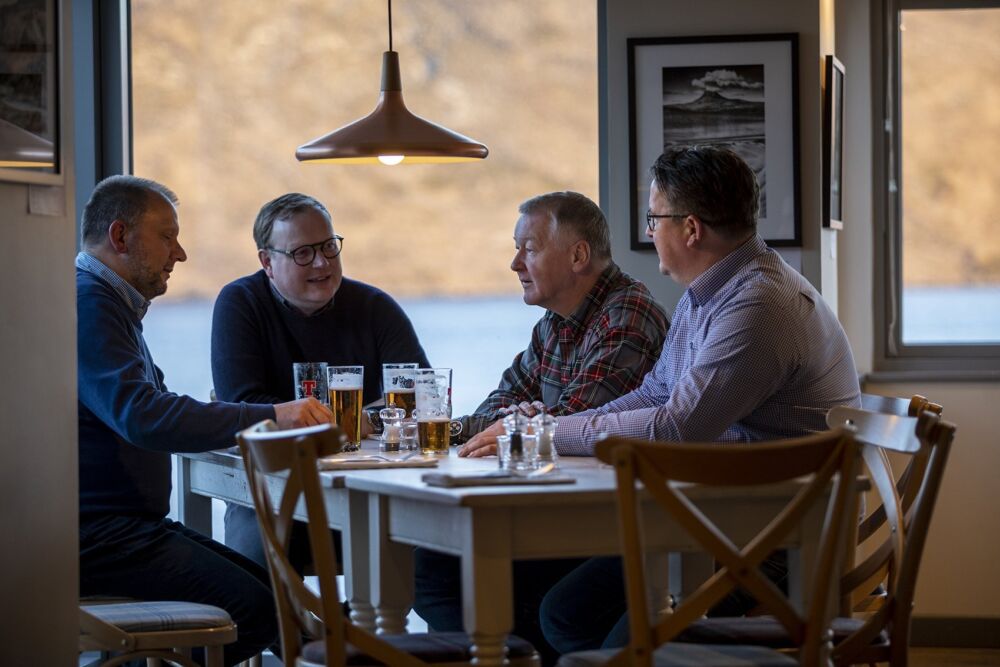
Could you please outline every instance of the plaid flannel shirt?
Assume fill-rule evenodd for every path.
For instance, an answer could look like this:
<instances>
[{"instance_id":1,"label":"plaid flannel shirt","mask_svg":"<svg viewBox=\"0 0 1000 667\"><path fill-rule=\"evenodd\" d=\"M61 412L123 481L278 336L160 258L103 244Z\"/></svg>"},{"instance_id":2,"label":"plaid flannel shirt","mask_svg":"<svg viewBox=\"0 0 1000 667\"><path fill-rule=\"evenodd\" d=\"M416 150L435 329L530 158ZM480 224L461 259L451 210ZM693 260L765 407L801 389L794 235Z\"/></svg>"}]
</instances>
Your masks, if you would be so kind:
<instances>
[{"instance_id":1,"label":"plaid flannel shirt","mask_svg":"<svg viewBox=\"0 0 1000 667\"><path fill-rule=\"evenodd\" d=\"M501 416L500 409L526 401L542 401L553 415L564 415L598 407L636 388L659 357L668 326L666 312L653 299L647 288L621 271L617 265L610 263L574 313L566 319L549 310L535 325L529 347L515 357L512 364L503 374L500 384L472 414L461 418L463 427L460 439L465 440L484 429Z\"/></svg>"}]
</instances>

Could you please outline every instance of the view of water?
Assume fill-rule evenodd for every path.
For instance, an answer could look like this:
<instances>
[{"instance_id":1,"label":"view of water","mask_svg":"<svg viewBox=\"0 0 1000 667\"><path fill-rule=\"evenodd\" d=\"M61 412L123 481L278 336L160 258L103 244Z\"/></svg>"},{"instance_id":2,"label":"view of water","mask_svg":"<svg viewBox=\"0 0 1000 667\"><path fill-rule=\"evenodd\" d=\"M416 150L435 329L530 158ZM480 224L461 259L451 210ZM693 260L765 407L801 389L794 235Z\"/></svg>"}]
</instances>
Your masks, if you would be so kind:
<instances>
[{"instance_id":1,"label":"view of water","mask_svg":"<svg viewBox=\"0 0 1000 667\"><path fill-rule=\"evenodd\" d=\"M455 416L470 413L498 383L503 370L509 366L515 354L526 347L530 339L531 328L544 313L543 309L525 305L519 296L467 299L438 298L398 300L412 322L429 359L434 366L453 368L453 407ZM144 334L154 359L164 373L169 390L207 400L212 386L210 362L210 337L213 302L208 300L174 301L160 299L153 302L143 322Z\"/></svg>"},{"instance_id":2,"label":"view of water","mask_svg":"<svg viewBox=\"0 0 1000 667\"><path fill-rule=\"evenodd\" d=\"M902 339L905 344L925 344L1000 343L1000 286L933 287L905 288L903 292L902 309Z\"/></svg>"}]
</instances>

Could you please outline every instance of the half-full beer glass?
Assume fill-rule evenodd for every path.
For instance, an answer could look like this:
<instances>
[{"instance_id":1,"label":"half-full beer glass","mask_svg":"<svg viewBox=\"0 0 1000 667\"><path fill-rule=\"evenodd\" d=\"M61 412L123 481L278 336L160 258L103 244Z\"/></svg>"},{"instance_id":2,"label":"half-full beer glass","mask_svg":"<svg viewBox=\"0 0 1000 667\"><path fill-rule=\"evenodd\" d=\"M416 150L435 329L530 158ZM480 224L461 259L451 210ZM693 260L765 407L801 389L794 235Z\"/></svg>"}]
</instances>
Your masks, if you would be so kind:
<instances>
[{"instance_id":1,"label":"half-full beer glass","mask_svg":"<svg viewBox=\"0 0 1000 667\"><path fill-rule=\"evenodd\" d=\"M300 362L293 364L294 389L296 399L302 399L312 396L324 404L328 404L329 399L328 392L327 362Z\"/></svg>"},{"instance_id":2,"label":"half-full beer glass","mask_svg":"<svg viewBox=\"0 0 1000 667\"><path fill-rule=\"evenodd\" d=\"M418 367L418 363L387 363L382 365L383 373L383 392L384 402L387 407L396 407L405 410L405 417L411 416L415 406L415 387L414 372Z\"/></svg>"},{"instance_id":3,"label":"half-full beer glass","mask_svg":"<svg viewBox=\"0 0 1000 667\"><path fill-rule=\"evenodd\" d=\"M452 429L451 420L451 390L452 368L437 368L435 369L418 369L414 371L416 409L412 412L418 427L418 439L421 452L425 454L448 455Z\"/></svg>"},{"instance_id":4,"label":"half-full beer glass","mask_svg":"<svg viewBox=\"0 0 1000 667\"><path fill-rule=\"evenodd\" d=\"M363 390L363 366L328 366L329 401L334 421L346 435L352 446L350 449L357 449L361 441L362 398Z\"/></svg>"}]
</instances>

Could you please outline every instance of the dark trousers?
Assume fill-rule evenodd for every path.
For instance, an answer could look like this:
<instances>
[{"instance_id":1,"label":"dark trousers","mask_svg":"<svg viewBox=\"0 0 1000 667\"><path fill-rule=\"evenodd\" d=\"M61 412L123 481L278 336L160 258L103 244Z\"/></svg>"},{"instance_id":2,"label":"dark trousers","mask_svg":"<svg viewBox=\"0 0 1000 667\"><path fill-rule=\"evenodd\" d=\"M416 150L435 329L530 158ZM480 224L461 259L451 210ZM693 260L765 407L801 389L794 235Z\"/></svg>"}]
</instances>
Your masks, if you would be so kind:
<instances>
[{"instance_id":1,"label":"dark trousers","mask_svg":"<svg viewBox=\"0 0 1000 667\"><path fill-rule=\"evenodd\" d=\"M460 562L458 558L418 547L414 552L415 566L415 609L434 631L463 631L460 572ZM542 657L543 665L553 665L559 655L545 640L539 621L539 608L543 598L552 586L582 563L581 559L517 561L513 565L514 621L513 633L532 643Z\"/></svg>"},{"instance_id":2,"label":"dark trousers","mask_svg":"<svg viewBox=\"0 0 1000 667\"><path fill-rule=\"evenodd\" d=\"M219 543L169 519L154 520L128 516L80 517L80 596L102 595L127 597L142 600L186 601L212 605L226 610L238 626L237 642L225 647L225 664L232 665L256 655L276 642L278 637L277 617L267 571L255 563ZM203 662L203 656L196 652L194 658Z\"/></svg>"},{"instance_id":3,"label":"dark trousers","mask_svg":"<svg viewBox=\"0 0 1000 667\"><path fill-rule=\"evenodd\" d=\"M559 653L565 653L603 648L620 648L628 645L629 635L623 565L620 557L598 557L589 559L552 587L542 602L540 612L541 628L548 643ZM757 606L757 601L747 592L738 588L709 610L708 616L743 616ZM760 570L774 583L787 593L787 551L781 550L773 553L761 563Z\"/></svg>"},{"instance_id":4,"label":"dark trousers","mask_svg":"<svg viewBox=\"0 0 1000 667\"><path fill-rule=\"evenodd\" d=\"M253 509L227 502L225 517L225 542L226 546L259 564L263 568L267 567L259 525ZM289 561L299 574L303 574L312 562L307 524L297 521L293 524L288 549ZM342 554L341 537L339 531L331 531L337 563L342 567Z\"/></svg>"}]
</instances>

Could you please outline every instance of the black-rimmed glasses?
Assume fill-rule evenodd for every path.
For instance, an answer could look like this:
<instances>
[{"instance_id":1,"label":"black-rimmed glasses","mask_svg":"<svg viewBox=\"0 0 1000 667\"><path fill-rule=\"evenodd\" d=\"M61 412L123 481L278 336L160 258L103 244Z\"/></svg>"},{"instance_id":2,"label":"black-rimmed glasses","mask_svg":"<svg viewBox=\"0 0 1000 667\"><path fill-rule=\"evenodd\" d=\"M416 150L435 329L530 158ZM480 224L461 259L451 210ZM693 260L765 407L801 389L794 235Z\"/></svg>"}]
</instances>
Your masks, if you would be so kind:
<instances>
[{"instance_id":1,"label":"black-rimmed glasses","mask_svg":"<svg viewBox=\"0 0 1000 667\"><path fill-rule=\"evenodd\" d=\"M288 256L299 266L309 266L314 262L317 251L321 252L326 259L332 259L338 256L342 249L343 237L336 235L328 239L318 243L299 246L289 251L268 247L267 250L279 253Z\"/></svg>"},{"instance_id":2,"label":"black-rimmed glasses","mask_svg":"<svg viewBox=\"0 0 1000 667\"><path fill-rule=\"evenodd\" d=\"M650 232L654 232L658 219L665 218L682 219L687 217L691 214L653 214L648 209L645 216L646 218L647 227Z\"/></svg>"}]
</instances>

